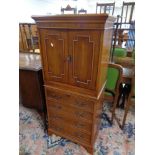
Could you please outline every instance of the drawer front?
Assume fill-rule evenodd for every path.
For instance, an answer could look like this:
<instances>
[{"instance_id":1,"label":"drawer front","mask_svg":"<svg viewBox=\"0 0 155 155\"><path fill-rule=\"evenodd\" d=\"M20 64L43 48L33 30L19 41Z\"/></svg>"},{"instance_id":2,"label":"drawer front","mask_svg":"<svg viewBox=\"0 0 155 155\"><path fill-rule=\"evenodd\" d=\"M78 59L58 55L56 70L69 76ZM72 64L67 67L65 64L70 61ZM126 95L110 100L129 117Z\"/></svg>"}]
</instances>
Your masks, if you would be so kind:
<instances>
[{"instance_id":1,"label":"drawer front","mask_svg":"<svg viewBox=\"0 0 155 155\"><path fill-rule=\"evenodd\" d=\"M82 132L75 128L63 122L50 122L49 127L51 129L54 131L58 132L62 134L64 134L70 137L77 139L82 142L85 142L90 143L91 141L91 134L89 134Z\"/></svg>"},{"instance_id":2,"label":"drawer front","mask_svg":"<svg viewBox=\"0 0 155 155\"><path fill-rule=\"evenodd\" d=\"M67 124L72 126L73 127L85 132L90 133L91 133L92 129L92 124L87 122L81 121L77 119L73 119L72 117L65 117L65 115L60 115L56 113L55 114L51 113L53 114L50 114L49 119L49 124L51 124L53 122L58 122L63 123L63 122Z\"/></svg>"},{"instance_id":3,"label":"drawer front","mask_svg":"<svg viewBox=\"0 0 155 155\"><path fill-rule=\"evenodd\" d=\"M70 106L82 109L86 111L93 112L94 106L94 102L84 98L80 96L69 94L64 93L61 91L55 91L55 90L50 88L46 88L47 99L48 98L49 98L59 102L63 103L68 106Z\"/></svg>"},{"instance_id":4,"label":"drawer front","mask_svg":"<svg viewBox=\"0 0 155 155\"><path fill-rule=\"evenodd\" d=\"M54 89L46 88L47 99L48 98L50 98L60 102L64 102L62 101L65 100L67 97L65 94L59 93L53 90Z\"/></svg>"},{"instance_id":5,"label":"drawer front","mask_svg":"<svg viewBox=\"0 0 155 155\"><path fill-rule=\"evenodd\" d=\"M67 106L66 106L62 103L56 102L51 100L47 100L47 108L49 115L57 113L64 115L68 118L72 117L74 118L83 119L89 122L92 122L93 117L92 113L88 112L75 108Z\"/></svg>"}]
</instances>

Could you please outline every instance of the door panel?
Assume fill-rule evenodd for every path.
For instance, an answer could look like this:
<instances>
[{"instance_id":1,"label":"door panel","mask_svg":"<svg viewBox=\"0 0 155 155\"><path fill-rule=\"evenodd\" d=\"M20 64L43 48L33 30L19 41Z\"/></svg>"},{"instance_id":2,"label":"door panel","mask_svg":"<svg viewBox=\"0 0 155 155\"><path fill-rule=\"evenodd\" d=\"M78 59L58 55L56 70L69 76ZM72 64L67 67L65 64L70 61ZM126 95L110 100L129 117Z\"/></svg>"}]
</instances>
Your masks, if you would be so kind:
<instances>
[{"instance_id":1,"label":"door panel","mask_svg":"<svg viewBox=\"0 0 155 155\"><path fill-rule=\"evenodd\" d=\"M41 40L41 46L42 44L41 50L45 51L43 53L42 51L43 57L43 64L45 68L45 79L51 81L49 80L54 81L65 82L67 81L68 73L68 64L64 62L67 55L68 50L67 49L67 35L65 31L47 30L41 30L41 32L40 32L42 37Z\"/></svg>"},{"instance_id":2,"label":"door panel","mask_svg":"<svg viewBox=\"0 0 155 155\"><path fill-rule=\"evenodd\" d=\"M100 39L100 33L97 31L84 31L80 30L82 31L70 31L69 34L69 53L72 59L71 63L69 65L69 81L71 84L86 88L93 89L95 89L96 83L97 70L98 62L99 47Z\"/></svg>"}]
</instances>

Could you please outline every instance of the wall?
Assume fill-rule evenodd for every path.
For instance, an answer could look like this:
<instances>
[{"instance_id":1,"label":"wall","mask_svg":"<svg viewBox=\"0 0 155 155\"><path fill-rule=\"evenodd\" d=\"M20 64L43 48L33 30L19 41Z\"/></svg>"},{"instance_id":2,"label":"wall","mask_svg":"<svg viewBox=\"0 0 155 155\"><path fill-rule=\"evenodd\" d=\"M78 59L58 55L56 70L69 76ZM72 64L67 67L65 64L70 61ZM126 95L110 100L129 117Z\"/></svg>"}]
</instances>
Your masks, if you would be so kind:
<instances>
[{"instance_id":1,"label":"wall","mask_svg":"<svg viewBox=\"0 0 155 155\"><path fill-rule=\"evenodd\" d=\"M83 8L87 10L87 13L96 13L96 5L97 1L99 3L114 2L114 0L20 0L20 9L19 22L35 22L31 18L32 15L40 15L57 14L61 14L60 10L62 5L62 7L65 7L68 5L66 4L70 4L71 7L77 7L77 11L78 10L82 8ZM121 14L121 8L123 1L123 0L116 0L115 1L115 5L116 5L114 14L115 16L119 14ZM129 2L130 1L136 1L134 0L124 0L125 1Z\"/></svg>"}]
</instances>

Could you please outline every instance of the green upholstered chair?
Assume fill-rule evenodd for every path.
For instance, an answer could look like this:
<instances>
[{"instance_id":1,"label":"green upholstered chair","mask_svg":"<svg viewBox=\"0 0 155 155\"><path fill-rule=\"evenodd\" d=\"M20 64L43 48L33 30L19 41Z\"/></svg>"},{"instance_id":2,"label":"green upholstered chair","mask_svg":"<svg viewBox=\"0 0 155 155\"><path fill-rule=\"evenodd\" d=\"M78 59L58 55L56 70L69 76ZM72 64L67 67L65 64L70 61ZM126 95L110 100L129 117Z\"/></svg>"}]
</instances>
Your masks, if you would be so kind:
<instances>
[{"instance_id":1,"label":"green upholstered chair","mask_svg":"<svg viewBox=\"0 0 155 155\"><path fill-rule=\"evenodd\" d=\"M126 57L127 56L127 52L125 48L120 48L116 47L114 50L114 54L112 54L116 57Z\"/></svg>"},{"instance_id":2,"label":"green upholstered chair","mask_svg":"<svg viewBox=\"0 0 155 155\"><path fill-rule=\"evenodd\" d=\"M108 65L107 76L107 81L106 83L104 97L105 101L113 102L112 115L112 120L113 122L113 118L115 114L114 114L118 99L119 93L119 88L120 84L122 81L122 77L123 69L121 65L109 63Z\"/></svg>"}]
</instances>

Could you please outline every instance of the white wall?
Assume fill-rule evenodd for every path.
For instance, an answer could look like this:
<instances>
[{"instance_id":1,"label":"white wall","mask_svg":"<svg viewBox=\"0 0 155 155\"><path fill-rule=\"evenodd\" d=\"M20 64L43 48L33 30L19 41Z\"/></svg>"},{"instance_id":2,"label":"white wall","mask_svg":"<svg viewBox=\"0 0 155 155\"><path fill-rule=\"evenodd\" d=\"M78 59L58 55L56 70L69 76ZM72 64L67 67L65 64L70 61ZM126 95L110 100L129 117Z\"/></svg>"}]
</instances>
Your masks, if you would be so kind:
<instances>
[{"instance_id":1,"label":"white wall","mask_svg":"<svg viewBox=\"0 0 155 155\"><path fill-rule=\"evenodd\" d=\"M66 8L67 4L70 4L71 7L77 7L77 11L78 10L82 8L83 8L87 10L87 13L96 13L96 5L97 1L99 3L114 2L114 0L76 0L78 1L70 0L20 0L19 15L19 22L35 22L31 18L32 15L39 15L56 14L61 14L61 10L60 12L61 6ZM116 6L115 10L114 15L120 14L121 12L121 8L123 1L124 0L115 0L115 6ZM131 1L133 2L135 0L125 0L127 1Z\"/></svg>"}]
</instances>

